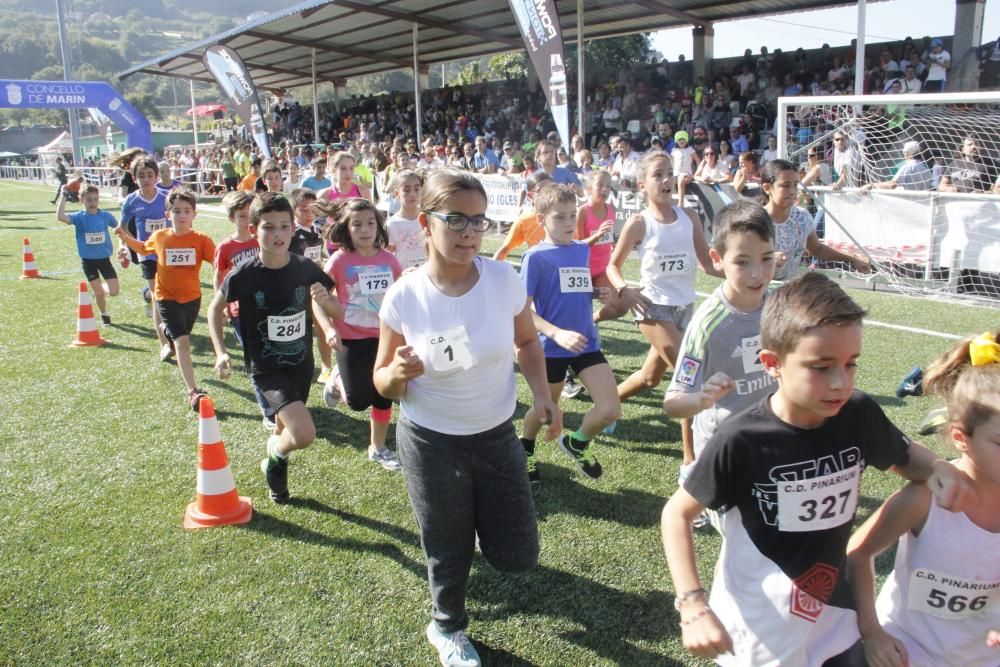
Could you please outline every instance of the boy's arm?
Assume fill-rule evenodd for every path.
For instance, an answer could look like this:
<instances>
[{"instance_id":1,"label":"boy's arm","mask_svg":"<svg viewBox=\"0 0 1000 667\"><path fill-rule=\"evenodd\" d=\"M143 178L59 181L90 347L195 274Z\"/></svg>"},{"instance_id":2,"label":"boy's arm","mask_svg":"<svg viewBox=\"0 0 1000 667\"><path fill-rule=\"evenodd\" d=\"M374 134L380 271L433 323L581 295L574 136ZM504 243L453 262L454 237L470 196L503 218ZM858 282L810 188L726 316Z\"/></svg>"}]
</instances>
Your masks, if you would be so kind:
<instances>
[{"instance_id":1,"label":"boy's arm","mask_svg":"<svg viewBox=\"0 0 1000 667\"><path fill-rule=\"evenodd\" d=\"M138 240L127 232L124 226L120 225L114 230L122 242L137 253L144 254L152 251L147 249L146 244Z\"/></svg>"},{"instance_id":2,"label":"boy's arm","mask_svg":"<svg viewBox=\"0 0 1000 667\"><path fill-rule=\"evenodd\" d=\"M908 657L904 645L884 630L878 620L875 603L875 579L873 567L873 559L895 543L901 535L911 531L919 531L928 514L931 495L924 484L911 483L889 497L881 507L851 536L847 549L846 575L854 596L858 617L858 623L868 664L880 666L902 667L907 664Z\"/></svg>"},{"instance_id":3,"label":"boy's arm","mask_svg":"<svg viewBox=\"0 0 1000 667\"><path fill-rule=\"evenodd\" d=\"M68 216L65 211L66 196L64 192L60 191L58 198L58 202L56 216L59 221L68 225L72 224Z\"/></svg>"},{"instance_id":4,"label":"boy's arm","mask_svg":"<svg viewBox=\"0 0 1000 667\"><path fill-rule=\"evenodd\" d=\"M581 353L586 347L588 343L588 339L578 332L559 328L542 317L537 312L534 308L533 298L529 296L528 303L531 308L532 319L536 330L555 342L561 347L577 354Z\"/></svg>"},{"instance_id":5,"label":"boy's arm","mask_svg":"<svg viewBox=\"0 0 1000 667\"><path fill-rule=\"evenodd\" d=\"M706 380L699 391L686 392L669 389L663 402L663 409L666 415L675 418L689 418L713 406L735 387L735 383L729 376L722 372L717 372Z\"/></svg>"},{"instance_id":6,"label":"boy's arm","mask_svg":"<svg viewBox=\"0 0 1000 667\"><path fill-rule=\"evenodd\" d=\"M939 506L949 511L956 512L972 506L977 499L968 476L948 462L941 459L921 444L911 441L908 449L909 461L904 465L891 467L894 472L911 481L926 481L928 488Z\"/></svg>"},{"instance_id":7,"label":"boy's arm","mask_svg":"<svg viewBox=\"0 0 1000 667\"><path fill-rule=\"evenodd\" d=\"M707 605L707 598L698 576L691 526L692 522L705 508L684 489L680 487L666 504L661 515L661 536L668 565L676 594L680 617L683 645L695 656L710 659L724 653L733 653L732 641L723 625Z\"/></svg>"},{"instance_id":8,"label":"boy's arm","mask_svg":"<svg viewBox=\"0 0 1000 667\"><path fill-rule=\"evenodd\" d=\"M227 378L231 372L230 358L224 340L224 317L227 301L226 296L220 288L215 293L207 312L209 331L214 350L216 354L215 372L222 379Z\"/></svg>"},{"instance_id":9,"label":"boy's arm","mask_svg":"<svg viewBox=\"0 0 1000 667\"><path fill-rule=\"evenodd\" d=\"M841 252L827 245L820 241L815 230L808 235L806 242L806 248L809 253L818 259L824 261L838 261L846 263L850 265L860 272L865 273L871 272L870 262L867 259L856 255L849 255Z\"/></svg>"}]
</instances>

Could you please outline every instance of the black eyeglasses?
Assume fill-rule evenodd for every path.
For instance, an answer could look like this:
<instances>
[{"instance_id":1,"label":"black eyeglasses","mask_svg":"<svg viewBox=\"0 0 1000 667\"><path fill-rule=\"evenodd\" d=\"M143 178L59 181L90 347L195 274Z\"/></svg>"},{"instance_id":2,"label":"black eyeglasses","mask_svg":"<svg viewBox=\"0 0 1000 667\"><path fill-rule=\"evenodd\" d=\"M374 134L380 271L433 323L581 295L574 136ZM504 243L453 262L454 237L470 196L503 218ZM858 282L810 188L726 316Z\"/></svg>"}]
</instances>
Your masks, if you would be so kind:
<instances>
[{"instance_id":1,"label":"black eyeglasses","mask_svg":"<svg viewBox=\"0 0 1000 667\"><path fill-rule=\"evenodd\" d=\"M437 218L445 222L448 229L457 232L463 232L471 225L473 230L477 232L486 232L494 222L484 215L471 217L458 213L440 213L433 211L426 211L427 214Z\"/></svg>"}]
</instances>

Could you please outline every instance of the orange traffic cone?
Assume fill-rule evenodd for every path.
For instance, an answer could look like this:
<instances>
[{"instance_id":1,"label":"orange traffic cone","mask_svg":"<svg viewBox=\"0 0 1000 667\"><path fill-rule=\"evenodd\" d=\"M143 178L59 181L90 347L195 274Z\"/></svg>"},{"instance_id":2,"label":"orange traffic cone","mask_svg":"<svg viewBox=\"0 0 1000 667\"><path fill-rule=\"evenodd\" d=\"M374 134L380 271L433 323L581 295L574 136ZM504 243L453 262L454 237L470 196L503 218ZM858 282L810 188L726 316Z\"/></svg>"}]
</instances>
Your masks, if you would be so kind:
<instances>
[{"instance_id":1,"label":"orange traffic cone","mask_svg":"<svg viewBox=\"0 0 1000 667\"><path fill-rule=\"evenodd\" d=\"M41 277L36 265L30 242L28 238L23 238L23 270L20 279L37 279Z\"/></svg>"},{"instance_id":2,"label":"orange traffic cone","mask_svg":"<svg viewBox=\"0 0 1000 667\"><path fill-rule=\"evenodd\" d=\"M76 339L70 343L67 347L87 347L104 345L107 341L101 337L97 329L87 284L85 281L81 281L79 290L78 317Z\"/></svg>"},{"instance_id":3,"label":"orange traffic cone","mask_svg":"<svg viewBox=\"0 0 1000 667\"><path fill-rule=\"evenodd\" d=\"M213 402L209 397L203 397L200 402L198 465L196 489L196 501L188 504L184 518L183 527L187 530L216 526L247 523L252 517L252 503L250 498L238 495L219 430Z\"/></svg>"}]
</instances>

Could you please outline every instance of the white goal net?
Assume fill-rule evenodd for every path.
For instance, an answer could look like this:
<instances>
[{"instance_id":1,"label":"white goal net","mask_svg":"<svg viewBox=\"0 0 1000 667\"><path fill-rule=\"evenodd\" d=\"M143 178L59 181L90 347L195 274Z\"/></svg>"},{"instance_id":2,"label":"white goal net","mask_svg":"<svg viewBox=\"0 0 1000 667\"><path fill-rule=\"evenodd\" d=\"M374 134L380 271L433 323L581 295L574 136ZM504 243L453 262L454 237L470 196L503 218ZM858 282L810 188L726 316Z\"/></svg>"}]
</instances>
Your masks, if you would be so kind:
<instances>
[{"instance_id":1,"label":"white goal net","mask_svg":"<svg viewBox=\"0 0 1000 667\"><path fill-rule=\"evenodd\" d=\"M776 128L779 155L798 165L804 176L812 172L815 179L802 198L815 211L824 242L843 251L868 254L875 268L874 283L904 292L964 301L973 300L1000 307L1000 196L992 194L1000 176L1000 93L988 93L780 98Z\"/></svg>"}]
</instances>

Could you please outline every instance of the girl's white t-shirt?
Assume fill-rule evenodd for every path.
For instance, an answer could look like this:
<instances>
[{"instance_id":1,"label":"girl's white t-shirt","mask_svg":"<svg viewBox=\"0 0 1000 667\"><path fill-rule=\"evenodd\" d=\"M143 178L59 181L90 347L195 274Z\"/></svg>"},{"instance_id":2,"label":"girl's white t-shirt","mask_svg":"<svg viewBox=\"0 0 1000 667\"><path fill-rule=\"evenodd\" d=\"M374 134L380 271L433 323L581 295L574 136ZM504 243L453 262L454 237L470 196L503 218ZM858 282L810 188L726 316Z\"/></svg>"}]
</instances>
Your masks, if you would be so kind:
<instances>
[{"instance_id":1,"label":"girl's white t-shirt","mask_svg":"<svg viewBox=\"0 0 1000 667\"><path fill-rule=\"evenodd\" d=\"M386 293L380 313L381 320L404 338L423 362L424 374L410 381L400 403L400 412L417 425L447 434L468 435L484 432L510 419L516 406L514 363L514 318L523 310L527 300L525 288L517 273L508 263L477 257L474 264L479 276L477 283L464 295L455 297L442 294L427 275L426 265L401 277Z\"/></svg>"},{"instance_id":2,"label":"girl's white t-shirt","mask_svg":"<svg viewBox=\"0 0 1000 667\"><path fill-rule=\"evenodd\" d=\"M408 219L398 213L389 218L387 225L389 240L389 244L395 248L394 253L403 269L421 266L427 259L425 236L420 227L419 222L415 219Z\"/></svg>"}]
</instances>

